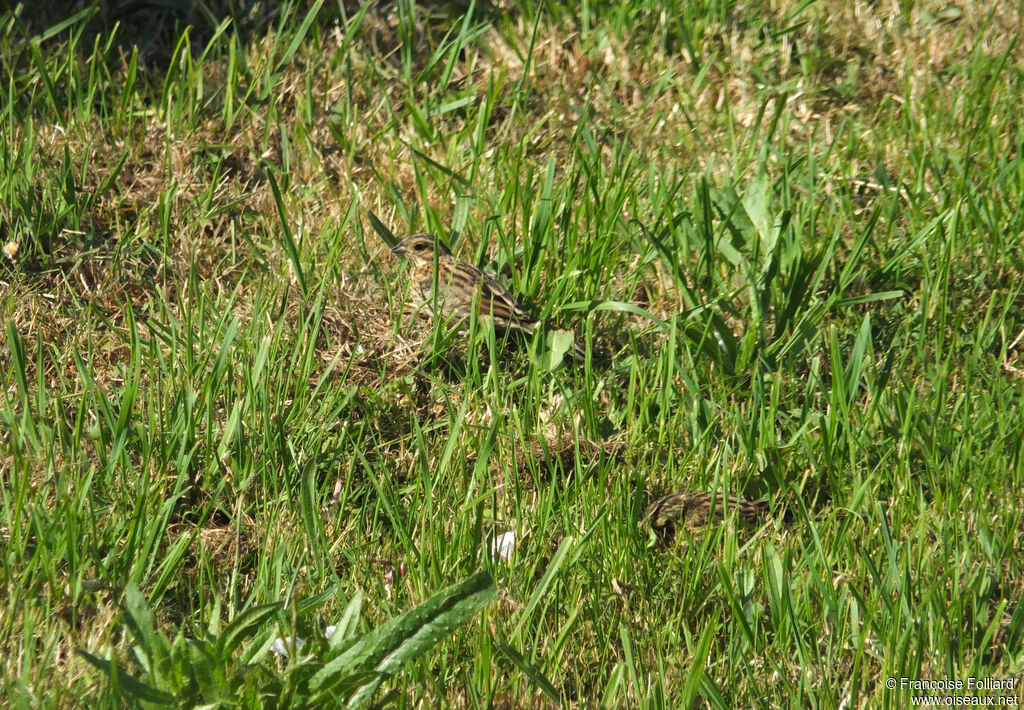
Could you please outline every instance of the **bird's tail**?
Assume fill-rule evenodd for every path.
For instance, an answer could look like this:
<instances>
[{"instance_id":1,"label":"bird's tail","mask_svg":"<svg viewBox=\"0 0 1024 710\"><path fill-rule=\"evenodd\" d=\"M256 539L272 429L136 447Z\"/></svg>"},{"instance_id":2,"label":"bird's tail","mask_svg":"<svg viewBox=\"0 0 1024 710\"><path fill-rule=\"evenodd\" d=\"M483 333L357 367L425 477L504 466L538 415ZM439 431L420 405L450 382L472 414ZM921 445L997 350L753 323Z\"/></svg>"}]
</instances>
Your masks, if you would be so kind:
<instances>
[{"instance_id":1,"label":"bird's tail","mask_svg":"<svg viewBox=\"0 0 1024 710\"><path fill-rule=\"evenodd\" d=\"M578 339L574 338L572 352L575 359L580 363L585 362L587 350L586 343ZM592 357L595 362L606 363L610 360L610 356L607 351L595 345L592 350Z\"/></svg>"},{"instance_id":2,"label":"bird's tail","mask_svg":"<svg viewBox=\"0 0 1024 710\"><path fill-rule=\"evenodd\" d=\"M586 356L586 344L578 339L573 339L573 355L578 362L585 362Z\"/></svg>"}]
</instances>

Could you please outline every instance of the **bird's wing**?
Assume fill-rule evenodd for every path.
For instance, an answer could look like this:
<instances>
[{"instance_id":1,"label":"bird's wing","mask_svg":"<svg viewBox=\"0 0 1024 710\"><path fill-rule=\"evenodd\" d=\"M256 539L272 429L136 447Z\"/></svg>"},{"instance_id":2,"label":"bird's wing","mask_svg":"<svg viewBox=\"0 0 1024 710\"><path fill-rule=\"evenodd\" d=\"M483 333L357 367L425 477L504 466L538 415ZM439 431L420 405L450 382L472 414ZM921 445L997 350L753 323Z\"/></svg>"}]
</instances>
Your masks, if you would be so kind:
<instances>
[{"instance_id":1,"label":"bird's wing","mask_svg":"<svg viewBox=\"0 0 1024 710\"><path fill-rule=\"evenodd\" d=\"M482 293L482 303L490 302L492 313L497 319L506 319L521 326L528 326L536 323L537 319L522 306L509 290L492 278L485 275Z\"/></svg>"},{"instance_id":2,"label":"bird's wing","mask_svg":"<svg viewBox=\"0 0 1024 710\"><path fill-rule=\"evenodd\" d=\"M536 318L526 311L508 289L474 265L460 261L452 280L457 284L474 284L480 291L480 305L483 313L491 315L497 325L528 328L537 322Z\"/></svg>"}]
</instances>

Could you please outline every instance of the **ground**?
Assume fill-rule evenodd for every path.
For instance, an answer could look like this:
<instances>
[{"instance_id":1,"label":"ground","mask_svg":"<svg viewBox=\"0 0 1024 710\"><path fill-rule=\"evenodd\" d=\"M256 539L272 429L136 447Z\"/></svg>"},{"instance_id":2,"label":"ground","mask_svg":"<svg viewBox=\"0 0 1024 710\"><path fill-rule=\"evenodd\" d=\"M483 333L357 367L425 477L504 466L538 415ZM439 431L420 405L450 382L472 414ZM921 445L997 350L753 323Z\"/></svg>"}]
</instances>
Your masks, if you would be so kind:
<instances>
[{"instance_id":1,"label":"ground","mask_svg":"<svg viewBox=\"0 0 1024 710\"><path fill-rule=\"evenodd\" d=\"M316 637L351 610L351 638L367 635L463 580L464 616L439 617L429 646L385 680L374 697L413 707L903 707L912 691L886 680L1018 679L1015 689L983 693L1020 699L1024 579L1024 214L1022 8L1012 2L855 2L541 3L267 3L21 4L0 14L0 323L0 581L0 646L6 702L15 707L105 706L133 688L102 671L104 658L183 704L235 700L244 707L316 705L308 677L331 651L311 641L301 663L267 651L275 637ZM524 338L478 323L440 323L409 307L405 265L388 250L394 239L419 230L442 235L458 256L493 272L548 328ZM768 515L751 525L728 510L711 525L663 539L646 520L650 502L679 490L768 501ZM160 643L140 640L148 608L154 633L181 639L191 666L223 672L226 686L176 680L146 663ZM560 358L560 328L587 340L594 356L579 365ZM199 662L203 638L224 658Z\"/></svg>"}]
</instances>

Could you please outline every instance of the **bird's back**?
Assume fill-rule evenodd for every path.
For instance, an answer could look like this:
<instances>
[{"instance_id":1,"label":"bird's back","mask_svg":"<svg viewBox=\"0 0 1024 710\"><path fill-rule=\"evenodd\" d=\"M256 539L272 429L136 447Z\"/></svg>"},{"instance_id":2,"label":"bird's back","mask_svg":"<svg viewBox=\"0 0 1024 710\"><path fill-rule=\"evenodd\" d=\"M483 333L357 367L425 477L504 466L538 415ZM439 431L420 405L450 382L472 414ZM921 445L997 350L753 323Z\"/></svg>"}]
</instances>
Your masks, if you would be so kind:
<instances>
[{"instance_id":1,"label":"bird's back","mask_svg":"<svg viewBox=\"0 0 1024 710\"><path fill-rule=\"evenodd\" d=\"M438 273L436 283L440 292L436 300L436 306L443 314L463 319L470 319L474 307L478 308L478 314L485 317L491 317L498 326L531 330L537 320L523 308L507 289L473 264L457 260L453 255L443 255L437 261ZM413 279L420 300L431 308L435 308L434 289L435 284L433 264L425 264L415 269Z\"/></svg>"}]
</instances>

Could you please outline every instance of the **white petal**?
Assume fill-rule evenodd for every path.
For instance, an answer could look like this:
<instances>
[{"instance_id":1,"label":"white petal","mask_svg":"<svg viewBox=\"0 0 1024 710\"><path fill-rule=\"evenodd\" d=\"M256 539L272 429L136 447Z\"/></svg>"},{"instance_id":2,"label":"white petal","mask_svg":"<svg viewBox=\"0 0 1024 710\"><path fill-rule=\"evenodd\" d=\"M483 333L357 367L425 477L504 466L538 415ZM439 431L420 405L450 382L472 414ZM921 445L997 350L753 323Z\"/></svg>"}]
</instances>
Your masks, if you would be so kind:
<instances>
[{"instance_id":1,"label":"white petal","mask_svg":"<svg viewBox=\"0 0 1024 710\"><path fill-rule=\"evenodd\" d=\"M514 532L509 531L495 536L491 543L491 556L506 562L510 560L515 549L516 539Z\"/></svg>"}]
</instances>

